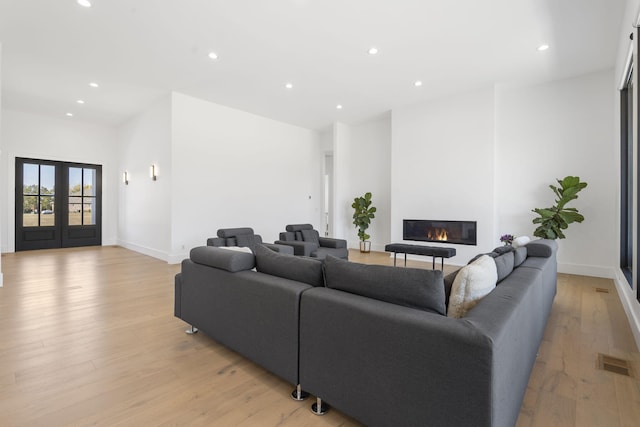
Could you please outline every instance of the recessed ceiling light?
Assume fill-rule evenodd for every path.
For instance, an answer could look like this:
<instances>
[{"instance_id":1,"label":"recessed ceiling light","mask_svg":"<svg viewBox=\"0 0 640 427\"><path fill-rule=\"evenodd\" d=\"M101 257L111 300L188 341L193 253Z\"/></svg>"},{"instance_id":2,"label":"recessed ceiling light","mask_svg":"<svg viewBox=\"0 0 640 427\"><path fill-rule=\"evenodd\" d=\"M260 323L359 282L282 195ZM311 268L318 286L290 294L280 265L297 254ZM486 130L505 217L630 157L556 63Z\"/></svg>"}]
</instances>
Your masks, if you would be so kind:
<instances>
[{"instance_id":1,"label":"recessed ceiling light","mask_svg":"<svg viewBox=\"0 0 640 427\"><path fill-rule=\"evenodd\" d=\"M293 87L293 84L291 83L286 83L285 86L285 88L290 89L294 88Z\"/></svg>"},{"instance_id":2,"label":"recessed ceiling light","mask_svg":"<svg viewBox=\"0 0 640 427\"><path fill-rule=\"evenodd\" d=\"M84 100L80 99L79 98L76 102L79 104L84 104L85 102Z\"/></svg>"},{"instance_id":3,"label":"recessed ceiling light","mask_svg":"<svg viewBox=\"0 0 640 427\"><path fill-rule=\"evenodd\" d=\"M539 51L545 51L551 47L547 44L543 44L541 45L536 49Z\"/></svg>"},{"instance_id":4,"label":"recessed ceiling light","mask_svg":"<svg viewBox=\"0 0 640 427\"><path fill-rule=\"evenodd\" d=\"M336 107L336 109L340 110L344 107L340 104L338 104Z\"/></svg>"},{"instance_id":5,"label":"recessed ceiling light","mask_svg":"<svg viewBox=\"0 0 640 427\"><path fill-rule=\"evenodd\" d=\"M68 112L67 114L66 112L66 116L71 117L73 117L73 113Z\"/></svg>"},{"instance_id":6,"label":"recessed ceiling light","mask_svg":"<svg viewBox=\"0 0 640 427\"><path fill-rule=\"evenodd\" d=\"M90 86L94 88L98 88L99 87L98 83L92 82L90 82L89 85Z\"/></svg>"},{"instance_id":7,"label":"recessed ceiling light","mask_svg":"<svg viewBox=\"0 0 640 427\"><path fill-rule=\"evenodd\" d=\"M378 49L375 47L371 47L368 51L369 54L372 55L376 55L378 53Z\"/></svg>"},{"instance_id":8,"label":"recessed ceiling light","mask_svg":"<svg viewBox=\"0 0 640 427\"><path fill-rule=\"evenodd\" d=\"M414 82L414 86L418 87L422 86L423 82L422 84L422 81L418 80Z\"/></svg>"},{"instance_id":9,"label":"recessed ceiling light","mask_svg":"<svg viewBox=\"0 0 640 427\"><path fill-rule=\"evenodd\" d=\"M90 1L88 0L77 0L77 3L82 6L88 8L92 6Z\"/></svg>"},{"instance_id":10,"label":"recessed ceiling light","mask_svg":"<svg viewBox=\"0 0 640 427\"><path fill-rule=\"evenodd\" d=\"M210 59L214 60L218 59L218 55L214 52L210 52L208 55L208 56Z\"/></svg>"}]
</instances>

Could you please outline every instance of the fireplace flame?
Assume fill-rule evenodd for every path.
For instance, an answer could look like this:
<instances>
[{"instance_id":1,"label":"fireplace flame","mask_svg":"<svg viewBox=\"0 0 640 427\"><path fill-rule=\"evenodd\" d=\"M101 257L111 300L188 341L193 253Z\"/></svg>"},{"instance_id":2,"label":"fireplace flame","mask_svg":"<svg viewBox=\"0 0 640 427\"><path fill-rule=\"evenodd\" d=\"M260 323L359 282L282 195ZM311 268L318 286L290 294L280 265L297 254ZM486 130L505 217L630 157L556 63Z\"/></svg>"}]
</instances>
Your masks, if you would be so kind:
<instances>
[{"instance_id":1,"label":"fireplace flame","mask_svg":"<svg viewBox=\"0 0 640 427\"><path fill-rule=\"evenodd\" d=\"M434 229L429 229L427 233L427 238L430 240L443 241L447 241L448 239L447 230L443 228L432 228Z\"/></svg>"}]
</instances>

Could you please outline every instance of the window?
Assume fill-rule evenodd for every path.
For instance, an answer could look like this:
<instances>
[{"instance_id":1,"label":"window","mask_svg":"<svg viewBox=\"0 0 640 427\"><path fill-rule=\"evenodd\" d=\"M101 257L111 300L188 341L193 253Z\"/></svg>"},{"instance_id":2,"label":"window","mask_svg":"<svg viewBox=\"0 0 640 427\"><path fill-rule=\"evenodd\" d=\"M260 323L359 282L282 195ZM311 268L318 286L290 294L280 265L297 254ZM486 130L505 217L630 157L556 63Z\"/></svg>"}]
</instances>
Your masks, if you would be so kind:
<instances>
[{"instance_id":1,"label":"window","mask_svg":"<svg viewBox=\"0 0 640 427\"><path fill-rule=\"evenodd\" d=\"M621 195L620 200L621 204L620 209L620 267L626 278L629 286L633 288L633 235L634 231L633 222L633 194L634 190L633 179L633 113L633 68L630 66L624 86L620 91L621 113Z\"/></svg>"},{"instance_id":2,"label":"window","mask_svg":"<svg viewBox=\"0 0 640 427\"><path fill-rule=\"evenodd\" d=\"M22 185L22 214L24 227L40 227L53 226L55 222L55 192L56 170L54 165L28 163L24 163L22 171L23 176Z\"/></svg>"},{"instance_id":3,"label":"window","mask_svg":"<svg viewBox=\"0 0 640 427\"><path fill-rule=\"evenodd\" d=\"M68 225L95 225L96 201L96 172L95 168L68 167L69 181L69 186Z\"/></svg>"}]
</instances>

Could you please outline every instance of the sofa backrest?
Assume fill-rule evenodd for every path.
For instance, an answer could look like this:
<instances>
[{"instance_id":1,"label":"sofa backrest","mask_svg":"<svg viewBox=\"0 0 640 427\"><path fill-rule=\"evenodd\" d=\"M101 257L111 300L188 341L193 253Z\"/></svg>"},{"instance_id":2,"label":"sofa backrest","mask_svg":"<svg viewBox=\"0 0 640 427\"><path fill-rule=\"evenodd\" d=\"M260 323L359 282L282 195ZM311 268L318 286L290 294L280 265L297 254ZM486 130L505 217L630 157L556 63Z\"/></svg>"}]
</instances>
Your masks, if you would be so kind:
<instances>
[{"instance_id":1,"label":"sofa backrest","mask_svg":"<svg viewBox=\"0 0 640 427\"><path fill-rule=\"evenodd\" d=\"M317 244L319 237L319 232L313 228L312 224L290 224L285 227L286 231L280 233L279 240L286 241L305 241L312 242Z\"/></svg>"},{"instance_id":2,"label":"sofa backrest","mask_svg":"<svg viewBox=\"0 0 640 427\"><path fill-rule=\"evenodd\" d=\"M233 246L248 247L254 252L256 245L262 243L262 239L260 235L255 234L253 229L249 227L242 227L240 228L234 228L218 229L217 234L218 238L211 238L207 240L207 245L212 246L220 247L227 246Z\"/></svg>"},{"instance_id":3,"label":"sofa backrest","mask_svg":"<svg viewBox=\"0 0 640 427\"><path fill-rule=\"evenodd\" d=\"M231 272L236 272L253 269L255 266L255 256L251 253L240 251L225 249L220 247L206 246L202 246L191 249L190 254L190 258L194 263L222 269Z\"/></svg>"}]
</instances>

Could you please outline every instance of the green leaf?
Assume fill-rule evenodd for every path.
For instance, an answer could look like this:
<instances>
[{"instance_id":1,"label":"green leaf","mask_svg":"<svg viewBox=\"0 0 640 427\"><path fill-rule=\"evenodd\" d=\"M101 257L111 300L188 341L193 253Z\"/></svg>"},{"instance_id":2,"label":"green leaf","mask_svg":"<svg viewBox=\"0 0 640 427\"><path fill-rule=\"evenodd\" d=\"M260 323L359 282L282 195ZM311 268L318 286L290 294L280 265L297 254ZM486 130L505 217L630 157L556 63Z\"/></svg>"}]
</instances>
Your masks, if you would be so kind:
<instances>
[{"instance_id":1,"label":"green leaf","mask_svg":"<svg viewBox=\"0 0 640 427\"><path fill-rule=\"evenodd\" d=\"M553 185L549 185L549 187L557 198L555 201L556 205L549 208L536 208L532 210L538 215L532 222L539 225L534 232L534 236L548 239L565 238L563 231L568 228L569 224L576 222L580 223L584 221L584 216L578 213L578 209L571 207L566 209L565 205L574 200L578 199L578 193L583 189L587 187L587 183L580 181L579 177L575 176L566 176L565 178L556 180L560 187Z\"/></svg>"}]
</instances>

